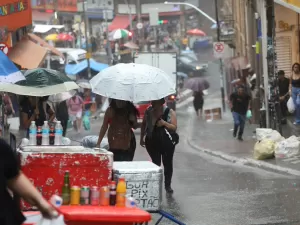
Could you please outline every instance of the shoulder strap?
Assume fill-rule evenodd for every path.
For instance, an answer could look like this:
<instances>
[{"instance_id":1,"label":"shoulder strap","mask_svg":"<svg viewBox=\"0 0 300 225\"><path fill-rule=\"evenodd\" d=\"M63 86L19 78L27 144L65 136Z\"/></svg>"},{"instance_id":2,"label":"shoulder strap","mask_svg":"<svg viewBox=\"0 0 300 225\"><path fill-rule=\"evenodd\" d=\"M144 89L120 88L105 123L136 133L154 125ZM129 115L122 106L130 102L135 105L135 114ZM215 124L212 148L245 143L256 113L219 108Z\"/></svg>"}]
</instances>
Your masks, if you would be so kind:
<instances>
[{"instance_id":1,"label":"shoulder strap","mask_svg":"<svg viewBox=\"0 0 300 225\"><path fill-rule=\"evenodd\" d=\"M163 119L165 121L169 120L168 119L168 117L170 110L169 106L168 108L167 106L164 112L162 120Z\"/></svg>"}]
</instances>

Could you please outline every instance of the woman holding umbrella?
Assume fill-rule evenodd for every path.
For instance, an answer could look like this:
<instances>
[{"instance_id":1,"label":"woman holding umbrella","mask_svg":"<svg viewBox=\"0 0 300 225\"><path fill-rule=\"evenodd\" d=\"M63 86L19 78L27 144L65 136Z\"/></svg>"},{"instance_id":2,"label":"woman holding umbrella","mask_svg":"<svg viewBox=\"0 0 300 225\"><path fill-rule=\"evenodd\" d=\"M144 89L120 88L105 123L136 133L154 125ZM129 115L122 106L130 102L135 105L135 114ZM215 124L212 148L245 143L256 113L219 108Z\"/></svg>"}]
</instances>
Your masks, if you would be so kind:
<instances>
[{"instance_id":1,"label":"woman holding umbrella","mask_svg":"<svg viewBox=\"0 0 300 225\"><path fill-rule=\"evenodd\" d=\"M108 129L108 140L110 148L109 150L114 153L114 161L132 161L132 157L131 144L133 136L132 135L131 128L136 129L138 126L137 121L138 111L132 103L128 101L125 101L112 99L110 105L106 111L105 114L102 126L101 127L97 144L97 147L100 147L100 144Z\"/></svg>"}]
</instances>

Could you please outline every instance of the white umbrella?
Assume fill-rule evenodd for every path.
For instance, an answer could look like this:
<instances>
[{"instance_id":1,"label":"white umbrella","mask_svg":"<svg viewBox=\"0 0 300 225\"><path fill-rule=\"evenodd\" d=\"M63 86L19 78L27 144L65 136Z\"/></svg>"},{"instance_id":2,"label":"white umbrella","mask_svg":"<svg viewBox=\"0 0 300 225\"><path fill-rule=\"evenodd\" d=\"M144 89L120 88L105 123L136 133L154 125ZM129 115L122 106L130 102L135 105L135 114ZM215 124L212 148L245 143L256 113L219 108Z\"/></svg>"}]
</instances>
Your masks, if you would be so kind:
<instances>
[{"instance_id":1,"label":"white umbrella","mask_svg":"<svg viewBox=\"0 0 300 225\"><path fill-rule=\"evenodd\" d=\"M154 100L158 100L167 96L175 93L175 84L167 73L158 68L143 64L137 64L132 63L128 64L118 64L114 66L107 68L103 70L89 81L92 87L92 91L97 94L110 98L130 101L135 102Z\"/></svg>"},{"instance_id":2,"label":"white umbrella","mask_svg":"<svg viewBox=\"0 0 300 225\"><path fill-rule=\"evenodd\" d=\"M48 100L54 103L60 102L70 99L72 97L76 94L76 91L75 90L71 90L73 91L64 92L49 96L49 99Z\"/></svg>"},{"instance_id":3,"label":"white umbrella","mask_svg":"<svg viewBox=\"0 0 300 225\"><path fill-rule=\"evenodd\" d=\"M86 89L91 89L91 85L88 80L82 79L79 80L75 82L77 83L79 87Z\"/></svg>"}]
</instances>

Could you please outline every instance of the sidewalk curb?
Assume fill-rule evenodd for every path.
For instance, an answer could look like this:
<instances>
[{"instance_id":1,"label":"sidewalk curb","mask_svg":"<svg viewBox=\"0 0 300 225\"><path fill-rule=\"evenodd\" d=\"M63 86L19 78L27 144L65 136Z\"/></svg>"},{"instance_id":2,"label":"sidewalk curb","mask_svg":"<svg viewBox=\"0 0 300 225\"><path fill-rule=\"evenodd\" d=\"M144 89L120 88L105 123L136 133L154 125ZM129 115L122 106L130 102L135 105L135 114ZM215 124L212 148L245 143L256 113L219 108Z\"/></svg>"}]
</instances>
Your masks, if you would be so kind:
<instances>
[{"instance_id":1,"label":"sidewalk curb","mask_svg":"<svg viewBox=\"0 0 300 225\"><path fill-rule=\"evenodd\" d=\"M229 162L230 162L246 166L254 167L266 170L266 171L275 172L283 174L298 176L300 176L300 171L288 168L275 165L268 163L264 161L260 161L250 158L241 158L229 155L221 152L203 148L194 144L192 140L189 138L187 138L187 142L189 146L196 150L198 150L206 154L216 157L220 158Z\"/></svg>"}]
</instances>

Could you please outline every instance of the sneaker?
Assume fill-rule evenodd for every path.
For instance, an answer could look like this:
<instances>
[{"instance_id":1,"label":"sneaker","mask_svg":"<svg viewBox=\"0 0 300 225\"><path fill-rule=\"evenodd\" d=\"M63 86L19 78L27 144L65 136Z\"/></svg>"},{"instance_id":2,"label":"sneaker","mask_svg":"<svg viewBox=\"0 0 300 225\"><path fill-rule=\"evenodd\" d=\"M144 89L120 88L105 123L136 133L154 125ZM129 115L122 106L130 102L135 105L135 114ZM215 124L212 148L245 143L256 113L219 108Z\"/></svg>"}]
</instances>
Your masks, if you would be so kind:
<instances>
[{"instance_id":1,"label":"sneaker","mask_svg":"<svg viewBox=\"0 0 300 225\"><path fill-rule=\"evenodd\" d=\"M166 192L169 194L173 194L174 190L170 187L172 186L169 186L165 187Z\"/></svg>"},{"instance_id":2,"label":"sneaker","mask_svg":"<svg viewBox=\"0 0 300 225\"><path fill-rule=\"evenodd\" d=\"M243 141L243 139L240 135L238 138L239 141Z\"/></svg>"}]
</instances>

